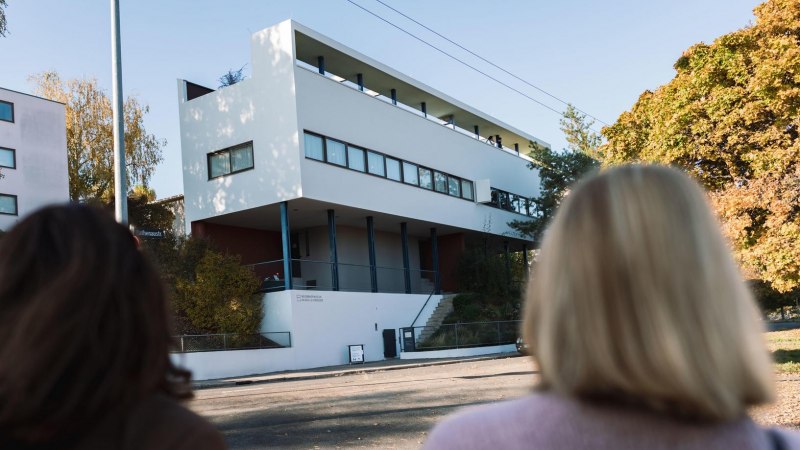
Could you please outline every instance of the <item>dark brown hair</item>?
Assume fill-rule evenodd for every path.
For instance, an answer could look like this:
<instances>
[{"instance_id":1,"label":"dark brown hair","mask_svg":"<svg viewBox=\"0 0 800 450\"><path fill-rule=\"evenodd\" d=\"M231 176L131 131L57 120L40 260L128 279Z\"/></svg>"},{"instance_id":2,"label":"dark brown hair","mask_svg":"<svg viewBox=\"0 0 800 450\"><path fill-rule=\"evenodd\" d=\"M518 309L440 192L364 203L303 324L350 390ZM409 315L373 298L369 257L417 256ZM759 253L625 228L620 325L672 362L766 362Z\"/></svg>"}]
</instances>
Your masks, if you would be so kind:
<instances>
[{"instance_id":1,"label":"dark brown hair","mask_svg":"<svg viewBox=\"0 0 800 450\"><path fill-rule=\"evenodd\" d=\"M175 398L190 398L189 372L175 367L167 354L172 344L166 295L158 274L138 249L136 241L128 229L116 223L106 211L82 205L67 205L43 208L22 221L0 240L0 442L7 440L31 443L64 442L77 439L109 412L126 410L145 397L159 393Z\"/></svg>"}]
</instances>

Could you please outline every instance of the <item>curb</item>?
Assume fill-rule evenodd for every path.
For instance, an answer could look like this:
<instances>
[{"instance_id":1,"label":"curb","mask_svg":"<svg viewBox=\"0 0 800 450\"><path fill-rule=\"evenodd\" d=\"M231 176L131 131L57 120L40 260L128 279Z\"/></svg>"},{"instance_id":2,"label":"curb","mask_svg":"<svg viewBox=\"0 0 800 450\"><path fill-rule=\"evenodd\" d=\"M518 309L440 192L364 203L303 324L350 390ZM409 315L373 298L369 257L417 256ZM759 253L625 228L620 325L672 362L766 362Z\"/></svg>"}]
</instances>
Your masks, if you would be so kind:
<instances>
[{"instance_id":1,"label":"curb","mask_svg":"<svg viewBox=\"0 0 800 450\"><path fill-rule=\"evenodd\" d=\"M454 359L415 363L394 365L383 367L379 367L359 369L345 369L341 371L337 371L306 375L294 375L279 376L263 379L257 379L261 376L269 376L268 374L260 375L255 375L253 379L219 380L208 380L192 382L192 390L202 390L220 388L227 388L245 385L276 383L294 381L312 380L381 372L424 367L448 365L467 362L474 362L501 359L520 357L525 355L510 353L505 353L496 355L459 359Z\"/></svg>"}]
</instances>

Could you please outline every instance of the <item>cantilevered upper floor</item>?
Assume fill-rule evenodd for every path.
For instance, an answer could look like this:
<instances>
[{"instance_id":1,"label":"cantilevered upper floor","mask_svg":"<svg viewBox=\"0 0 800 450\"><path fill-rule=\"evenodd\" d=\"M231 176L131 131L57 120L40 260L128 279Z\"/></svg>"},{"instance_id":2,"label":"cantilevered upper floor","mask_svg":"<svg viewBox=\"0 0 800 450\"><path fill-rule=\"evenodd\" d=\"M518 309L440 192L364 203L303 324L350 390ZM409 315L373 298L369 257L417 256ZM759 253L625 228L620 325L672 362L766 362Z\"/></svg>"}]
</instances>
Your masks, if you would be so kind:
<instances>
[{"instance_id":1,"label":"cantilevered upper floor","mask_svg":"<svg viewBox=\"0 0 800 450\"><path fill-rule=\"evenodd\" d=\"M252 35L252 78L218 91L179 79L180 121L187 223L227 215L302 197L363 210L497 234L509 234L507 222L535 213L525 200L538 194L538 173L529 169L531 162L526 155L530 141L548 145L538 139L295 22L286 21Z\"/></svg>"}]
</instances>

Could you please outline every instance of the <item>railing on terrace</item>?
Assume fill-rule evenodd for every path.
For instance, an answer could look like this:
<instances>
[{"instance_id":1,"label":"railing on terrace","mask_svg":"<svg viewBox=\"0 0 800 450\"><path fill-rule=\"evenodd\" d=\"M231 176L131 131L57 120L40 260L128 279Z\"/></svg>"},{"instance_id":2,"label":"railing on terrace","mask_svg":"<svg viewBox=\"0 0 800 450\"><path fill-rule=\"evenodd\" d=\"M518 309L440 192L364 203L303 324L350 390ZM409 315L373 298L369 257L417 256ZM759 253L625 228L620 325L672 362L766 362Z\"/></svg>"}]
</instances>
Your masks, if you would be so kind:
<instances>
[{"instance_id":1,"label":"railing on terrace","mask_svg":"<svg viewBox=\"0 0 800 450\"><path fill-rule=\"evenodd\" d=\"M406 352L439 350L476 347L511 344L517 341L521 321L496 321L492 322L481 322L446 324L435 327L416 327L400 328L399 336L409 336L402 331L413 331L414 342L409 342L401 338L401 351Z\"/></svg>"},{"instance_id":2,"label":"railing on terrace","mask_svg":"<svg viewBox=\"0 0 800 450\"><path fill-rule=\"evenodd\" d=\"M291 332L268 332L257 334L216 334L194 335L185 335L173 336L176 346L175 352L180 352L184 353L213 351L234 350L259 349L282 348L291 347Z\"/></svg>"},{"instance_id":3,"label":"railing on terrace","mask_svg":"<svg viewBox=\"0 0 800 450\"><path fill-rule=\"evenodd\" d=\"M358 84L354 83L339 76L326 71L324 75L319 73L319 68L300 60L296 60L296 65L299 67L317 74L346 86L389 104L410 112L418 116L439 124L492 147L520 157L530 162L530 158L518 151L505 146L499 146L493 141L475 134L474 131L467 130L431 115L424 113L418 109L398 101L393 102L391 98L385 96L364 86L362 91Z\"/></svg>"},{"instance_id":4,"label":"railing on terrace","mask_svg":"<svg viewBox=\"0 0 800 450\"><path fill-rule=\"evenodd\" d=\"M334 290L333 275L334 262L300 259L291 259L291 268L293 275L293 289L304 290ZM339 283L337 290L355 292L372 292L370 266L338 262L337 267ZM248 265L262 281L260 292L270 292L284 290L285 284L283 276L283 259ZM378 293L406 293L405 274L405 268L376 266ZM430 294L435 282L435 271L412 268L408 270L410 282L409 293L422 294Z\"/></svg>"}]
</instances>

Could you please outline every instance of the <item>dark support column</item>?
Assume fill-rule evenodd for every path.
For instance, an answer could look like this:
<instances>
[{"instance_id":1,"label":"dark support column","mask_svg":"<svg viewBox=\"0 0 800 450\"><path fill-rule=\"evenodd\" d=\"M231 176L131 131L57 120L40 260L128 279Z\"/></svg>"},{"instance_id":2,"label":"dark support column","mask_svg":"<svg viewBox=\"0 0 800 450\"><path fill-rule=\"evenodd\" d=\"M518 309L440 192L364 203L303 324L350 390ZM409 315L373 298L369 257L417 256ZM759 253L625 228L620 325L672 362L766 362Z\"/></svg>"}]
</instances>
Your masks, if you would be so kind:
<instances>
[{"instance_id":1,"label":"dark support column","mask_svg":"<svg viewBox=\"0 0 800 450\"><path fill-rule=\"evenodd\" d=\"M391 89L391 97L392 103L393 105L397 105L397 93L396 89Z\"/></svg>"},{"instance_id":2,"label":"dark support column","mask_svg":"<svg viewBox=\"0 0 800 450\"><path fill-rule=\"evenodd\" d=\"M363 74L359 73L357 75L357 83L360 91L364 92Z\"/></svg>"},{"instance_id":3,"label":"dark support column","mask_svg":"<svg viewBox=\"0 0 800 450\"><path fill-rule=\"evenodd\" d=\"M327 210L330 259L331 265L332 288L335 292L339 290L338 257L336 238L336 233L335 212L332 208Z\"/></svg>"},{"instance_id":4,"label":"dark support column","mask_svg":"<svg viewBox=\"0 0 800 450\"><path fill-rule=\"evenodd\" d=\"M504 241L504 255L506 270L507 279L510 283L511 279L510 260L509 247L509 243L508 241Z\"/></svg>"},{"instance_id":5,"label":"dark support column","mask_svg":"<svg viewBox=\"0 0 800 450\"><path fill-rule=\"evenodd\" d=\"M527 274L529 268L528 253L528 249L527 244L523 244L523 267L525 272L523 273Z\"/></svg>"},{"instance_id":6,"label":"dark support column","mask_svg":"<svg viewBox=\"0 0 800 450\"><path fill-rule=\"evenodd\" d=\"M435 294L441 294L441 281L439 265L438 239L437 235L437 231L435 227L430 229L431 237L432 259L434 271L434 278Z\"/></svg>"},{"instance_id":7,"label":"dark support column","mask_svg":"<svg viewBox=\"0 0 800 450\"><path fill-rule=\"evenodd\" d=\"M480 126L476 125L474 127L474 132L476 139L480 137L479 131L479 127Z\"/></svg>"},{"instance_id":8,"label":"dark support column","mask_svg":"<svg viewBox=\"0 0 800 450\"><path fill-rule=\"evenodd\" d=\"M406 222L401 222L401 237L402 247L403 261L404 273L405 293L411 293L410 263L409 258L408 234Z\"/></svg>"},{"instance_id":9,"label":"dark support column","mask_svg":"<svg viewBox=\"0 0 800 450\"><path fill-rule=\"evenodd\" d=\"M372 216L367 216L367 224L368 244L370 268L371 286L371 292L378 292L377 275L375 244L374 221Z\"/></svg>"},{"instance_id":10,"label":"dark support column","mask_svg":"<svg viewBox=\"0 0 800 450\"><path fill-rule=\"evenodd\" d=\"M496 135L495 137L497 146L498 148L502 148L501 137L500 135Z\"/></svg>"},{"instance_id":11,"label":"dark support column","mask_svg":"<svg viewBox=\"0 0 800 450\"><path fill-rule=\"evenodd\" d=\"M318 56L318 67L319 73L324 75L325 71L325 61L324 56Z\"/></svg>"},{"instance_id":12,"label":"dark support column","mask_svg":"<svg viewBox=\"0 0 800 450\"><path fill-rule=\"evenodd\" d=\"M514 146L515 151L519 154L519 144L517 143L515 143Z\"/></svg>"},{"instance_id":13,"label":"dark support column","mask_svg":"<svg viewBox=\"0 0 800 450\"><path fill-rule=\"evenodd\" d=\"M421 110L424 116L427 117L427 109L426 104L425 102L421 102Z\"/></svg>"},{"instance_id":14,"label":"dark support column","mask_svg":"<svg viewBox=\"0 0 800 450\"><path fill-rule=\"evenodd\" d=\"M280 215L281 223L282 245L284 280L284 286L286 290L292 290L292 280L291 247L291 235L289 222L288 201L280 202Z\"/></svg>"}]
</instances>

